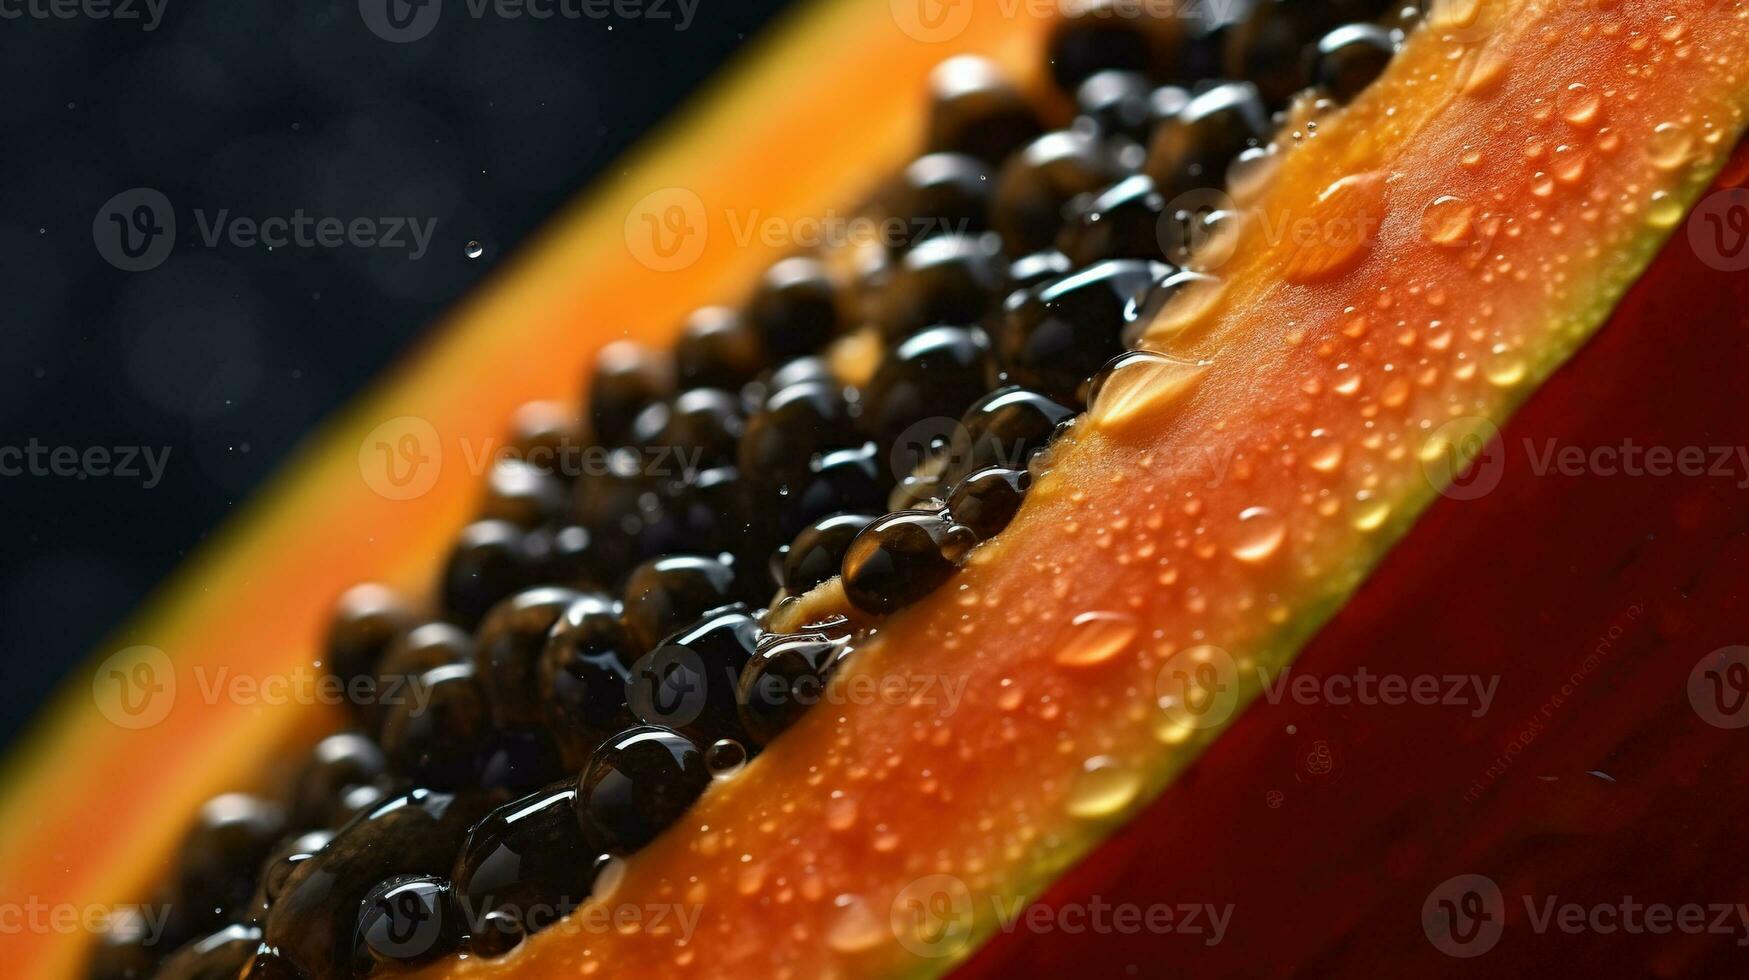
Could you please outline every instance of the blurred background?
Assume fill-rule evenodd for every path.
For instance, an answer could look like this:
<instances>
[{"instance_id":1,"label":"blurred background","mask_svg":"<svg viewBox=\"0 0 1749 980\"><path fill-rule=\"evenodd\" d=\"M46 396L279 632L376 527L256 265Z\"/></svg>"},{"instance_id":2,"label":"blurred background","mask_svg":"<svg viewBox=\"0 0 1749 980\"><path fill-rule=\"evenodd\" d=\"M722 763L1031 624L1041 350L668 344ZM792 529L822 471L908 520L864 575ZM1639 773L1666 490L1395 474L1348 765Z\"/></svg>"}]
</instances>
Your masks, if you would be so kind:
<instances>
[{"instance_id":1,"label":"blurred background","mask_svg":"<svg viewBox=\"0 0 1749 980\"><path fill-rule=\"evenodd\" d=\"M0 8L0 355L0 740L11 742L54 687L253 491L313 427L367 384L439 314L765 28L786 0L533 0L529 5L478 0L14 0ZM373 247L251 243L244 220L297 219L368 219L381 241ZM146 244L153 200L167 201L177 221L170 254L116 252L116 243ZM74 476L56 452L107 462L108 476ZM128 215L130 240L103 220Z\"/></svg>"}]
</instances>

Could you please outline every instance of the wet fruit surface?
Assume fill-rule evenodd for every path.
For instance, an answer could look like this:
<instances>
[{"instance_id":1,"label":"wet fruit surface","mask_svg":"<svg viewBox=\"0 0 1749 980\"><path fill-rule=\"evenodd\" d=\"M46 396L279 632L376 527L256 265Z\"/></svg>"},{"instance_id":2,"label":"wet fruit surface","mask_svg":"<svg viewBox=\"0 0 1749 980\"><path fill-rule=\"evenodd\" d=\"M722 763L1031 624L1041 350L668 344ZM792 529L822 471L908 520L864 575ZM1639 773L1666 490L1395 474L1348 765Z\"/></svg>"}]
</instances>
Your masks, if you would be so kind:
<instances>
[{"instance_id":1,"label":"wet fruit surface","mask_svg":"<svg viewBox=\"0 0 1749 980\"><path fill-rule=\"evenodd\" d=\"M344 970L286 937L306 925L372 970L417 962L424 952L380 947L454 904L446 874L520 888L524 852L593 880L601 850L632 853L639 869L683 846L707 870L723 842L703 823L679 844L655 840L662 828L711 814L733 835L744 771L796 794L756 803L767 835L818 790L815 833L866 829L874 853L927 853L929 844L894 840L905 822L888 802L842 791L882 763L913 812L955 812L982 836L934 851L966 888L984 893L1004 874L1042 879L1147 796L1205 737L1161 694L1162 724L1120 699L1220 664L1211 650L1269 662L1285 657L1335 602L1426 499L1392 433L1437 429L1438 411L1507 408L1586 332L1649 246L1629 216L1585 214L1559 191L1607 173L1620 107L1576 81L1557 98L1560 124L1600 137L1594 148L1575 136L1531 183L1496 174L1494 186L1529 193L1627 256L1575 264L1605 298L1579 310L1514 286L1513 267L1467 265L1483 295L1573 318L1542 333L1427 284L1398 282L1383 254L1465 245L1490 215L1458 193L1414 205L1439 165L1403 174L1367 155L1390 157L1442 96L1401 97L1344 142L1340 113L1283 134L1297 152L1263 152L1256 107L1283 101L1259 69L1260 99L1241 82L1148 91L1137 69L1170 78L1172 69L1131 63L1138 25L1080 22L1058 33L1060 85L1082 89L1084 117L988 169L1001 175L988 211L1001 239L937 236L862 260L853 296L837 294L835 265L801 258L772 265L743 308L704 307L686 319L670 373L666 355L621 349L621 365L599 362L587 427L628 465L574 479L524 464L492 468L480 520L462 531L439 587L442 612L479 635L420 641L343 612L336 673L419 678L431 705L382 712L383 766L345 750L313 769L296 821L361 814L315 855L271 832L283 901L267 903L269 939L255 977ZM853 876L793 907L820 926L812 946L797 932L770 939L790 960L832 965L892 953L881 917L889 896ZM1242 247L1174 281L1170 265L1109 256L1146 251L1165 211L1141 165L1146 134L1148 174L1179 188L1216 187L1231 165L1235 193L1262 210L1195 214L1199 226ZM957 720L928 722L914 683L875 720L855 702L810 722L801 689L849 671L915 682L894 650L926 648L944 683L979 680ZM991 140L1017 92L969 61L938 74L936 117L957 140ZM388 827L395 812L433 807L436 789L466 801L484 853L516 852L517 872L489 855L438 867L434 851L399 862L381 834L406 832L457 849L451 828ZM1308 45L1329 26L1275 4L1169 42L1249 51ZM1001 815L967 809L1010 774L967 772L950 750L903 758L908 741L946 747L981 717L1036 779L989 795L1017 804ZM1370 83L1381 35L1342 31L1306 65L1338 101ZM498 907L457 925L430 948L499 955L540 927L520 908ZM815 606L802 634L769 636L747 606L770 598L763 567L776 563ZM977 211L976 162L911 181L914 212ZM358 907L349 937L320 920L306 884L364 850L339 904ZM581 779L540 793L541 844L484 811L580 766ZM917 507L873 519L843 544L789 538L833 511ZM1468 97L1514 89L1495 51L1458 64L1450 80ZM734 890L755 896L786 857L742 835ZM552 448L582 436L581 423L517 420L517 445ZM1198 483L1175 453L1191 435L1223 452L1219 478ZM1273 208L1361 235L1272 237ZM749 758L769 742L772 758L823 764L834 778L795 788L779 762ZM765 448L748 453L747 412L805 388L770 415ZM879 326L805 357L846 325L841 310L871 311ZM1546 255L1507 236L1493 243L1525 268ZM538 583L613 586L628 571L621 601ZM646 465L656 448L686 455L677 476ZM1391 317L1428 321L1424 338L1398 319L1392 355L1379 354ZM1040 757L1025 731L1069 732ZM571 829L588 844L558 854L551 841ZM776 734L797 727L819 760ZM1023 564L1033 573L1028 590L1001 569ZM1384 441L1347 438L1358 417ZM1116 69L1103 96L1080 83ZM1463 168L1498 166L1484 154L1464 153ZM624 731L625 712L663 725ZM1227 644L1177 647L1183 632ZM1038 277L998 315L1003 292ZM723 789L686 813L714 776ZM1434 266L1470 255L1433 251ZM611 863L614 886L635 865Z\"/></svg>"}]
</instances>

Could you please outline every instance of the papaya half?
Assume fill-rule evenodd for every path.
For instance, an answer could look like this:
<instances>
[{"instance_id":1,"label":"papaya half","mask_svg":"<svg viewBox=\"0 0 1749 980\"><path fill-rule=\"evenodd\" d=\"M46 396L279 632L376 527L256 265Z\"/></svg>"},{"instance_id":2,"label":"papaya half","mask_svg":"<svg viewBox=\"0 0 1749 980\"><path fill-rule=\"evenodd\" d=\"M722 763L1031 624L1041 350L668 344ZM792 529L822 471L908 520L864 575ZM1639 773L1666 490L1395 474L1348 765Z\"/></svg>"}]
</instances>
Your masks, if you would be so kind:
<instances>
[{"instance_id":1,"label":"papaya half","mask_svg":"<svg viewBox=\"0 0 1749 980\"><path fill-rule=\"evenodd\" d=\"M434 344L329 431L67 691L8 765L0 880L14 907L81 912L221 895L173 957L120 942L95 975L323 977L418 967L430 976L992 974L1042 970L1235 975L1429 971L1635 966L1658 975L1725 975L1743 931L1551 928L1561 903L1741 907L1741 763L1731 747L1749 501L1713 450L1749 444L1731 397L1745 362L1745 287L1729 237L1749 166L1732 156L1749 110L1749 6L1693 0L1444 0L1417 16L1347 5L1256 4L1233 16L1154 16L1096 2L1046 10L993 2L814 6L456 315ZM515 445L682 449L718 458L669 482L471 466L528 399L562 399L589 356L628 337L652 346L604 351L582 409ZM348 659L458 652L418 675L414 708L209 694L220 671L261 679L381 674ZM829 243L787 266L801 220L833 210L937 225L920 240ZM15 976L67 976L90 953L91 923L0 934ZM1663 477L1555 463L1624 440L1668 451ZM566 680L619 672L617 701L556 712ZM836 695L802 712L755 681L813 679ZM1338 698L1370 673L1402 682L1397 707ZM334 596L364 580L419 598L356 592L324 647ZM456 910L492 874L522 902ZM568 898L556 923L526 916L539 884ZM917 100L935 69L926 156L916 161ZM990 462L973 437L995 433L1027 451ZM759 283L745 309L686 314ZM319 737L285 807L272 798ZM831 512L795 511L822 486Z\"/></svg>"}]
</instances>

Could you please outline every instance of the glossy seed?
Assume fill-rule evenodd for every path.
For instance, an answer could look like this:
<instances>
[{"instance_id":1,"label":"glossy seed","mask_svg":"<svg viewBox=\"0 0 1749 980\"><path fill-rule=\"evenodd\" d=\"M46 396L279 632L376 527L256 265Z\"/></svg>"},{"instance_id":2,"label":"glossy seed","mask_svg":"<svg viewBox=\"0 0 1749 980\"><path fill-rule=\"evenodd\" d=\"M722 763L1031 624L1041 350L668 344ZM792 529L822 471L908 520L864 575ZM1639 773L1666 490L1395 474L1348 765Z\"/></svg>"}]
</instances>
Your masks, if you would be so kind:
<instances>
[{"instance_id":1,"label":"glossy seed","mask_svg":"<svg viewBox=\"0 0 1749 980\"><path fill-rule=\"evenodd\" d=\"M490 731L490 706L473 664L456 664L429 671L416 680L419 696L391 708L385 718L381 743L394 771L419 785L446 790L461 790L477 781L479 757Z\"/></svg>"},{"instance_id":2,"label":"glossy seed","mask_svg":"<svg viewBox=\"0 0 1749 980\"><path fill-rule=\"evenodd\" d=\"M1065 225L1058 239L1058 246L1074 266L1086 266L1105 259L1127 258L1162 260L1168 239L1163 233L1162 222L1168 212L1166 200L1148 176L1138 174L1124 179L1085 201Z\"/></svg>"},{"instance_id":3,"label":"glossy seed","mask_svg":"<svg viewBox=\"0 0 1749 980\"><path fill-rule=\"evenodd\" d=\"M610 853L626 854L640 849L682 816L712 780L700 747L677 732L654 726L639 726L617 734L598 750L580 778L577 805L578 822L591 846Z\"/></svg>"},{"instance_id":4,"label":"glossy seed","mask_svg":"<svg viewBox=\"0 0 1749 980\"><path fill-rule=\"evenodd\" d=\"M892 446L914 423L933 417L955 418L987 390L994 365L988 337L978 328L939 326L920 331L890 351L865 390L862 423L866 430L884 446Z\"/></svg>"},{"instance_id":5,"label":"glossy seed","mask_svg":"<svg viewBox=\"0 0 1749 980\"><path fill-rule=\"evenodd\" d=\"M408 875L391 877L372 888L360 902L353 946L354 969L362 973L408 968L436 960L459 946L462 929L446 880L435 876Z\"/></svg>"},{"instance_id":6,"label":"glossy seed","mask_svg":"<svg viewBox=\"0 0 1749 980\"><path fill-rule=\"evenodd\" d=\"M502 520L524 528L533 528L557 519L564 513L568 499L567 488L559 478L531 464L514 458L497 461L488 473L485 497L479 516L483 519Z\"/></svg>"},{"instance_id":7,"label":"glossy seed","mask_svg":"<svg viewBox=\"0 0 1749 980\"><path fill-rule=\"evenodd\" d=\"M762 631L744 604L736 604L713 611L666 638L652 650L633 663L627 683L627 701L633 714L645 723L673 729L705 747L721 739L745 740L745 733L741 731L735 696L738 677L757 646Z\"/></svg>"},{"instance_id":8,"label":"glossy seed","mask_svg":"<svg viewBox=\"0 0 1749 980\"><path fill-rule=\"evenodd\" d=\"M541 658L539 673L540 701L544 726L556 742L566 767L579 771L597 747L609 736L635 722L626 704L626 684L635 655L620 617L618 601L598 593L581 595L567 609L550 631Z\"/></svg>"},{"instance_id":9,"label":"glossy seed","mask_svg":"<svg viewBox=\"0 0 1749 980\"><path fill-rule=\"evenodd\" d=\"M372 739L360 734L347 732L331 735L317 743L296 780L291 797L289 821L292 827L302 829L326 826L332 819L344 791L353 786L370 784L387 773L388 763L380 748ZM406 693L398 691L384 694L385 698Z\"/></svg>"},{"instance_id":10,"label":"glossy seed","mask_svg":"<svg viewBox=\"0 0 1749 980\"><path fill-rule=\"evenodd\" d=\"M1107 186L1120 176L1118 165L1103 141L1084 132L1065 130L1045 134L1004 164L998 176L992 226L1000 233L1008 253L1018 255L1043 249L1053 243L1062 226L1064 207L1075 197Z\"/></svg>"},{"instance_id":11,"label":"glossy seed","mask_svg":"<svg viewBox=\"0 0 1749 980\"><path fill-rule=\"evenodd\" d=\"M482 622L475 639L475 674L491 708L493 723L501 728L529 728L540 724L537 677L539 660L546 645L548 633L570 605L582 595L577 591L560 587L544 586L519 592L495 605Z\"/></svg>"},{"instance_id":12,"label":"glossy seed","mask_svg":"<svg viewBox=\"0 0 1749 980\"><path fill-rule=\"evenodd\" d=\"M667 636L693 623L706 612L748 597L733 567L718 557L676 553L639 565L628 577L623 596L623 619L632 648L640 654L654 648Z\"/></svg>"},{"instance_id":13,"label":"glossy seed","mask_svg":"<svg viewBox=\"0 0 1749 980\"><path fill-rule=\"evenodd\" d=\"M1220 84L1192 98L1177 115L1161 123L1154 132L1144 170L1171 205L1178 196L1195 189L1217 187L1223 182L1228 163L1246 148L1266 142L1270 132L1269 114L1255 87L1246 81Z\"/></svg>"},{"instance_id":14,"label":"glossy seed","mask_svg":"<svg viewBox=\"0 0 1749 980\"><path fill-rule=\"evenodd\" d=\"M1163 74L1176 53L1178 30L1171 17L1140 15L1127 0L1085 0L1063 6L1047 43L1047 56L1053 80L1062 91L1072 93L1087 79L1101 72L1120 71L1148 74Z\"/></svg>"},{"instance_id":15,"label":"glossy seed","mask_svg":"<svg viewBox=\"0 0 1749 980\"><path fill-rule=\"evenodd\" d=\"M1077 125L1089 127L1089 131L1105 139L1122 138L1139 144L1145 142L1153 123L1150 100L1153 89L1152 83L1142 74L1118 70L1106 70L1090 76L1076 90Z\"/></svg>"},{"instance_id":16,"label":"glossy seed","mask_svg":"<svg viewBox=\"0 0 1749 980\"><path fill-rule=\"evenodd\" d=\"M240 917L246 911L255 887L250 874L259 867L286 830L286 814L278 804L250 794L234 793L214 797L201 808L178 853L172 883L172 900L194 932L208 932Z\"/></svg>"},{"instance_id":17,"label":"glossy seed","mask_svg":"<svg viewBox=\"0 0 1749 980\"><path fill-rule=\"evenodd\" d=\"M837 334L840 328L837 288L823 263L811 257L797 256L780 260L767 270L747 303L746 318L759 338L766 355L775 360L787 361L820 349Z\"/></svg>"},{"instance_id":18,"label":"glossy seed","mask_svg":"<svg viewBox=\"0 0 1749 980\"><path fill-rule=\"evenodd\" d=\"M1044 130L1038 116L1013 84L992 61L974 56L957 56L946 60L933 71L929 79L930 101L927 126L927 144L930 150L968 154L994 166L1038 136Z\"/></svg>"},{"instance_id":19,"label":"glossy seed","mask_svg":"<svg viewBox=\"0 0 1749 980\"><path fill-rule=\"evenodd\" d=\"M931 153L917 158L902 170L892 194L891 213L905 224L896 237L883 233L883 243L896 251L904 251L923 241L943 234L970 235L987 230L994 183L989 166L977 158L962 153Z\"/></svg>"},{"instance_id":20,"label":"glossy seed","mask_svg":"<svg viewBox=\"0 0 1749 980\"><path fill-rule=\"evenodd\" d=\"M714 306L697 309L687 318L675 343L674 360L678 386L682 389L706 387L734 390L752 379L767 365L767 354L759 335L740 313L728 307Z\"/></svg>"},{"instance_id":21,"label":"glossy seed","mask_svg":"<svg viewBox=\"0 0 1749 980\"><path fill-rule=\"evenodd\" d=\"M343 593L336 603L324 646L324 663L331 674L346 685L373 673L384 652L399 634L411 625L414 619L410 605L398 594L382 585L368 583L356 586Z\"/></svg>"},{"instance_id":22,"label":"glossy seed","mask_svg":"<svg viewBox=\"0 0 1749 980\"><path fill-rule=\"evenodd\" d=\"M1080 405L1086 381L1110 359L1122 351L1125 314L1132 298L1171 271L1163 263L1128 259L1108 260L1031 291L1017 303L1010 303L998 335L998 351L1012 379L1040 390L1063 403Z\"/></svg>"},{"instance_id":23,"label":"glossy seed","mask_svg":"<svg viewBox=\"0 0 1749 980\"><path fill-rule=\"evenodd\" d=\"M757 744L767 744L825 697L824 684L836 665L849 650L848 638L809 633L776 637L762 644L741 674L738 698L743 726Z\"/></svg>"},{"instance_id":24,"label":"glossy seed","mask_svg":"<svg viewBox=\"0 0 1749 980\"><path fill-rule=\"evenodd\" d=\"M268 916L263 942L275 952L266 956L266 966L259 957L251 979L264 968L270 977L341 978L350 976L361 902L381 883L400 875L437 876L448 874L470 827L500 801L484 794L455 795L427 790L417 790L390 798L347 824L329 845L295 871Z\"/></svg>"},{"instance_id":25,"label":"glossy seed","mask_svg":"<svg viewBox=\"0 0 1749 980\"><path fill-rule=\"evenodd\" d=\"M872 614L887 614L923 598L950 578L957 566L942 550L950 543L953 526L937 511L902 511L884 516L868 526L856 538L847 551L842 570L842 582L847 597L859 609Z\"/></svg>"},{"instance_id":26,"label":"glossy seed","mask_svg":"<svg viewBox=\"0 0 1749 980\"><path fill-rule=\"evenodd\" d=\"M900 341L934 324L972 324L997 305L1008 290L1007 264L1001 253L1001 240L993 234L970 235L950 234L934 237L917 245L901 259L884 294L880 324L883 334L891 341Z\"/></svg>"},{"instance_id":27,"label":"glossy seed","mask_svg":"<svg viewBox=\"0 0 1749 980\"><path fill-rule=\"evenodd\" d=\"M672 358L665 352L659 352L630 341L617 341L606 346L598 353L588 391L589 421L596 438L607 445L622 445L633 419L647 404L669 398L674 388Z\"/></svg>"},{"instance_id":28,"label":"glossy seed","mask_svg":"<svg viewBox=\"0 0 1749 980\"><path fill-rule=\"evenodd\" d=\"M164 961L155 974L156 980L231 980L248 964L261 944L262 930L256 925L231 924L188 944Z\"/></svg>"},{"instance_id":29,"label":"glossy seed","mask_svg":"<svg viewBox=\"0 0 1749 980\"><path fill-rule=\"evenodd\" d=\"M941 478L950 486L969 472L991 466L1024 469L1034 453L1045 447L1061 424L1075 415L1074 409L1035 389L1009 385L998 389L981 398L965 411L948 451L948 459Z\"/></svg>"},{"instance_id":30,"label":"glossy seed","mask_svg":"<svg viewBox=\"0 0 1749 980\"><path fill-rule=\"evenodd\" d=\"M496 809L473 828L451 874L457 903L475 920L496 911L515 918L519 932L527 936L546 928L588 900L599 854L585 842L576 812L577 784L574 778L527 795Z\"/></svg>"},{"instance_id":31,"label":"glossy seed","mask_svg":"<svg viewBox=\"0 0 1749 980\"><path fill-rule=\"evenodd\" d=\"M1389 30L1372 24L1357 23L1344 25L1325 34L1308 54L1307 82L1317 86L1339 103L1347 103L1373 82L1383 71L1393 57L1395 46Z\"/></svg>"},{"instance_id":32,"label":"glossy seed","mask_svg":"<svg viewBox=\"0 0 1749 980\"><path fill-rule=\"evenodd\" d=\"M494 604L527 585L533 565L523 529L507 521L483 520L469 525L462 530L444 568L440 582L444 608L459 624L472 629Z\"/></svg>"},{"instance_id":33,"label":"glossy seed","mask_svg":"<svg viewBox=\"0 0 1749 980\"><path fill-rule=\"evenodd\" d=\"M960 481L947 498L947 510L952 522L970 528L981 541L992 537L1005 528L1018 510L1030 485L1030 476L1026 470L991 467L974 472Z\"/></svg>"},{"instance_id":34,"label":"glossy seed","mask_svg":"<svg viewBox=\"0 0 1749 980\"><path fill-rule=\"evenodd\" d=\"M857 534L879 515L866 513L837 513L815 521L800 533L790 547L784 563L781 587L794 594L800 594L838 574L848 547Z\"/></svg>"}]
</instances>

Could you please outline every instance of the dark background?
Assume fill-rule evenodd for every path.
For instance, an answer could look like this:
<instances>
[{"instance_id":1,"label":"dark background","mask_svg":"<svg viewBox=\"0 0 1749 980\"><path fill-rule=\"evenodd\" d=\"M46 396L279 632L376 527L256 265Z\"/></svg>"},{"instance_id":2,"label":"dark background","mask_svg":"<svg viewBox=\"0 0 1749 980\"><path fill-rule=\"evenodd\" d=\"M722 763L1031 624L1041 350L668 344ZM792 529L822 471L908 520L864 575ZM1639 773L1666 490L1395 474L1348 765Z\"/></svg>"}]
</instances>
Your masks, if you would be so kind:
<instances>
[{"instance_id":1,"label":"dark background","mask_svg":"<svg viewBox=\"0 0 1749 980\"><path fill-rule=\"evenodd\" d=\"M257 486L306 432L366 384L446 306L471 287L560 205L659 121L771 19L785 0L703 0L684 31L673 0L661 3L671 18L474 19L465 0L445 0L436 26L424 39L393 44L367 30L358 0L166 0L154 31L143 0L130 0L140 19L29 17L29 0L3 0L0 34L0 446L170 447L162 482L147 490L139 478L0 477L0 743L15 736L56 684ZM437 220L430 250L416 261L393 249L204 247L193 211L255 217L411 217ZM111 196L138 186L163 191L177 214L176 249L159 268L132 274L110 266L95 248L92 221ZM464 254L472 239L486 246L477 260Z\"/></svg>"}]
</instances>

